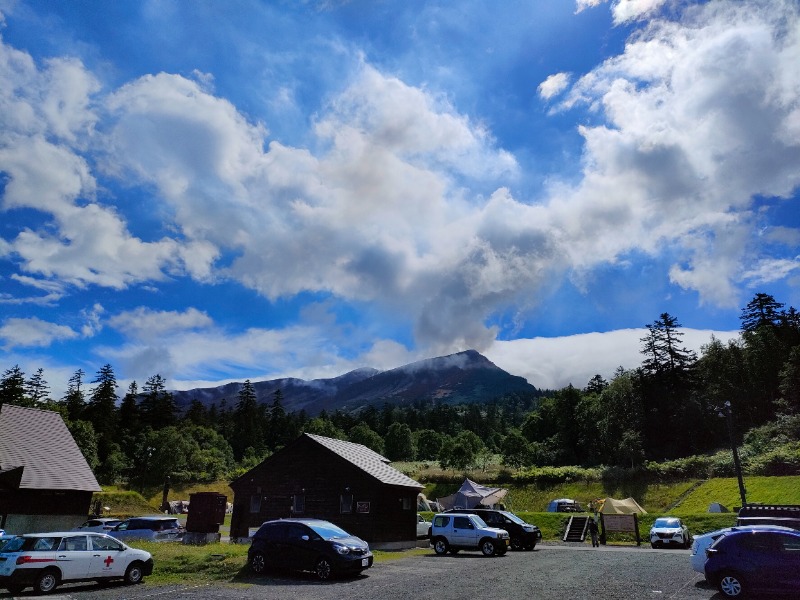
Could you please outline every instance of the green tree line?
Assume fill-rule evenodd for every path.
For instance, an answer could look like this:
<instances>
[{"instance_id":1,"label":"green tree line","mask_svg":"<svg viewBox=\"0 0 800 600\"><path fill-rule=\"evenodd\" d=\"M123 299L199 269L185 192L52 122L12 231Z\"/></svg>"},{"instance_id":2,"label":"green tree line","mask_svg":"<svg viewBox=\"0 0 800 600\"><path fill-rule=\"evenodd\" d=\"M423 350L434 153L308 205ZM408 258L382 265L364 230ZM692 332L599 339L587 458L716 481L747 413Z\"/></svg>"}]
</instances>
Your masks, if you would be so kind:
<instances>
[{"instance_id":1,"label":"green tree line","mask_svg":"<svg viewBox=\"0 0 800 600\"><path fill-rule=\"evenodd\" d=\"M271 402L259 403L252 382L246 380L235 397L207 406L195 399L180 413L164 378L156 373L140 387L133 381L121 398L112 365L103 365L90 381L81 369L72 374L65 397L53 401L42 369L27 377L17 365L5 371L0 381L0 402L60 411L101 484L121 483L140 488L161 484L167 474L175 481L213 481L243 472L304 432L361 443L392 460L438 461L442 468L458 471L485 466L499 454L509 468L576 465L636 468L650 461L666 461L707 453L729 444L725 410L731 411L738 443L745 432L800 415L800 314L766 294L757 294L741 313L741 337L725 343L713 338L702 349L699 357L683 346L679 322L666 312L649 325L641 343L642 364L633 370L620 367L609 381L596 374L582 390L574 387L498 397L479 404L450 405L438 400L422 398L409 405L369 406L357 412L325 411L315 416L284 410L282 391L276 390ZM773 435L771 441L760 435L763 444L788 444L800 467L800 445L796 435Z\"/></svg>"}]
</instances>

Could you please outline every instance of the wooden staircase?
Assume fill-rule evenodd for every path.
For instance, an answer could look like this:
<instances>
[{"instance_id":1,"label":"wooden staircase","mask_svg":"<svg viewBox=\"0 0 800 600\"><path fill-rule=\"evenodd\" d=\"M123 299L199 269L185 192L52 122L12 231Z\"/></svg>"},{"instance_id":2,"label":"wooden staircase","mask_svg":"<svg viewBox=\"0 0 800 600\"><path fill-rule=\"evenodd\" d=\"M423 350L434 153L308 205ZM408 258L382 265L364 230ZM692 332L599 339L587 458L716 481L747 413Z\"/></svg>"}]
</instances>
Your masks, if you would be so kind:
<instances>
[{"instance_id":1,"label":"wooden staircase","mask_svg":"<svg viewBox=\"0 0 800 600\"><path fill-rule=\"evenodd\" d=\"M563 537L563 541L568 542L584 542L586 538L588 528L589 516L572 516L568 523Z\"/></svg>"}]
</instances>

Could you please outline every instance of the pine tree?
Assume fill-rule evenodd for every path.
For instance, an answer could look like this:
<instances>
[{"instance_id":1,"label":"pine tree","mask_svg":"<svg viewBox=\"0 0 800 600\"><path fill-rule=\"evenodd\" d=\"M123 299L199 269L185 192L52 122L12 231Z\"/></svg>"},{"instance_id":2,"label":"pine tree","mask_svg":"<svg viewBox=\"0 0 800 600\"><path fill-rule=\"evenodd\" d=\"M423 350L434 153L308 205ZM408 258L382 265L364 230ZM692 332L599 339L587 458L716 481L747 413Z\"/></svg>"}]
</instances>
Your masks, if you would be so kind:
<instances>
[{"instance_id":1,"label":"pine tree","mask_svg":"<svg viewBox=\"0 0 800 600\"><path fill-rule=\"evenodd\" d=\"M86 419L92 423L98 436L98 456L101 462L105 460L116 437L117 433L118 414L116 405L118 398L116 392L117 387L116 377L110 364L106 364L98 372L92 383L97 385L91 394L84 413Z\"/></svg>"},{"instance_id":2,"label":"pine tree","mask_svg":"<svg viewBox=\"0 0 800 600\"><path fill-rule=\"evenodd\" d=\"M266 447L262 414L258 404L256 391L250 380L246 380L238 394L238 400L233 417L237 435L230 441L236 460L241 460L247 448L253 448L256 454L261 455L265 453Z\"/></svg>"},{"instance_id":3,"label":"pine tree","mask_svg":"<svg viewBox=\"0 0 800 600\"><path fill-rule=\"evenodd\" d=\"M25 375L18 365L15 366L5 371L0 382L0 404L7 403L22 406L31 406L26 396L25 381Z\"/></svg>"},{"instance_id":4,"label":"pine tree","mask_svg":"<svg viewBox=\"0 0 800 600\"><path fill-rule=\"evenodd\" d=\"M49 386L43 375L44 369L40 368L25 382L26 395L32 407L37 407L49 402Z\"/></svg>"},{"instance_id":5,"label":"pine tree","mask_svg":"<svg viewBox=\"0 0 800 600\"><path fill-rule=\"evenodd\" d=\"M68 419L72 421L82 420L86 402L82 388L85 373L82 369L78 369L70 378L68 382L68 388L66 393L62 400L66 408Z\"/></svg>"},{"instance_id":6,"label":"pine tree","mask_svg":"<svg viewBox=\"0 0 800 600\"><path fill-rule=\"evenodd\" d=\"M140 418L143 426L156 430L175 425L177 421L177 407L174 400L173 394L166 389L166 381L159 373L150 377L143 386L142 397L140 404Z\"/></svg>"}]
</instances>

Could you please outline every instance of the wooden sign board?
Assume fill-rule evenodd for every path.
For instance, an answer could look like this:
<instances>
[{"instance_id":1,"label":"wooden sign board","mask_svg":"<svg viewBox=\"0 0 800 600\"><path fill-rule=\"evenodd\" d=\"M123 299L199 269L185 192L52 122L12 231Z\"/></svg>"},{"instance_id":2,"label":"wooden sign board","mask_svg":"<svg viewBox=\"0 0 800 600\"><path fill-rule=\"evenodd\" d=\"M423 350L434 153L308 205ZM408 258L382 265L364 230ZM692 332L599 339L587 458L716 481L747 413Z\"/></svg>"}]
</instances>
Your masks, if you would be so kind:
<instances>
[{"instance_id":1,"label":"wooden sign board","mask_svg":"<svg viewBox=\"0 0 800 600\"><path fill-rule=\"evenodd\" d=\"M630 532L634 534L637 530L637 524L635 515L626 515L604 514L603 519L606 531Z\"/></svg>"}]
</instances>

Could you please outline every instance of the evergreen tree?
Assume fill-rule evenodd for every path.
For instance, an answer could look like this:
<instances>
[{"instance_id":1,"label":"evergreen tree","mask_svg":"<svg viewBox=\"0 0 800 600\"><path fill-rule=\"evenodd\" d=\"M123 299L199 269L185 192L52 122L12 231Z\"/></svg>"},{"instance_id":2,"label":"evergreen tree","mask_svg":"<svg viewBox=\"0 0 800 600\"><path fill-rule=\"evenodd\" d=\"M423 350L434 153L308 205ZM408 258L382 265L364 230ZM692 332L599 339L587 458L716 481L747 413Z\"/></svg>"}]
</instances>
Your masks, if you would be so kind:
<instances>
[{"instance_id":1,"label":"evergreen tree","mask_svg":"<svg viewBox=\"0 0 800 600\"><path fill-rule=\"evenodd\" d=\"M247 448L253 448L257 454L263 454L266 450L263 416L258 403L255 389L248 378L244 383L238 394L238 401L233 415L236 431L236 435L231 441L234 456L237 461L242 459Z\"/></svg>"},{"instance_id":2,"label":"evergreen tree","mask_svg":"<svg viewBox=\"0 0 800 600\"><path fill-rule=\"evenodd\" d=\"M32 406L26 396L25 379L25 375L18 365L15 366L5 371L0 382L0 404L12 404L22 406Z\"/></svg>"},{"instance_id":3,"label":"evergreen tree","mask_svg":"<svg viewBox=\"0 0 800 600\"><path fill-rule=\"evenodd\" d=\"M49 401L49 386L43 375L44 369L40 368L25 382L26 395L31 406L39 407Z\"/></svg>"},{"instance_id":4,"label":"evergreen tree","mask_svg":"<svg viewBox=\"0 0 800 600\"><path fill-rule=\"evenodd\" d=\"M166 381L159 373L150 377L143 386L142 397L139 407L140 411L140 418L143 426L157 430L177 424L177 407L172 393L166 389Z\"/></svg>"},{"instance_id":5,"label":"evergreen tree","mask_svg":"<svg viewBox=\"0 0 800 600\"><path fill-rule=\"evenodd\" d=\"M285 445L291 438L286 437L291 434L287 427L287 421L286 412L283 406L283 397L281 389L276 389L273 394L273 401L269 409L268 428L268 446L270 450L274 450Z\"/></svg>"},{"instance_id":6,"label":"evergreen tree","mask_svg":"<svg viewBox=\"0 0 800 600\"><path fill-rule=\"evenodd\" d=\"M68 382L68 388L66 393L62 400L66 409L68 417L71 421L76 421L82 419L85 408L86 400L82 387L85 373L82 369L78 369L70 378Z\"/></svg>"},{"instance_id":7,"label":"evergreen tree","mask_svg":"<svg viewBox=\"0 0 800 600\"><path fill-rule=\"evenodd\" d=\"M98 436L98 455L101 463L106 459L110 451L110 445L116 440L118 417L116 403L118 398L116 392L117 384L115 375L112 366L106 363L97 373L92 383L97 385L91 394L84 413L86 419L92 423Z\"/></svg>"}]
</instances>

